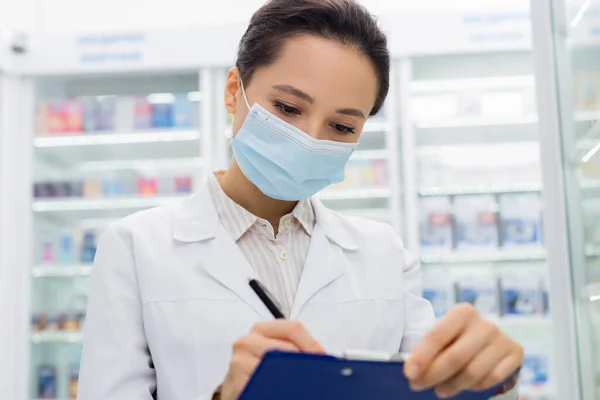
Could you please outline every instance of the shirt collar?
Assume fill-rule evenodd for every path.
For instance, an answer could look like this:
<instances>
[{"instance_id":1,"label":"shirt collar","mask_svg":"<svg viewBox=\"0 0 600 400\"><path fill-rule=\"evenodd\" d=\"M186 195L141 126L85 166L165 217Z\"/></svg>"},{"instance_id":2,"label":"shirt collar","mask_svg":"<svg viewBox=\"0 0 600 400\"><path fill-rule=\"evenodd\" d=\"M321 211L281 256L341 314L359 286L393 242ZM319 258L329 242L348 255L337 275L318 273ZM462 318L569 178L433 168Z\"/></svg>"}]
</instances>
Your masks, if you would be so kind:
<instances>
[{"instance_id":1,"label":"shirt collar","mask_svg":"<svg viewBox=\"0 0 600 400\"><path fill-rule=\"evenodd\" d=\"M315 224L316 224L316 218L314 210L310 200L306 199L298 202L298 203L292 212L292 216L298 221L308 235L312 236Z\"/></svg>"},{"instance_id":2,"label":"shirt collar","mask_svg":"<svg viewBox=\"0 0 600 400\"><path fill-rule=\"evenodd\" d=\"M249 230L252 225L259 219L228 197L221 187L215 175L211 173L208 178L208 189L216 209L220 221L231 236L233 240L237 242L241 237L245 233Z\"/></svg>"},{"instance_id":3,"label":"shirt collar","mask_svg":"<svg viewBox=\"0 0 600 400\"><path fill-rule=\"evenodd\" d=\"M223 171L217 171L214 173L209 174L207 187L215 207L220 221L236 243L259 219L254 215L228 197L219 183L215 174L219 175ZM308 235L312 236L316 220L316 216L311 200L300 200L290 215L297 220Z\"/></svg>"}]
</instances>

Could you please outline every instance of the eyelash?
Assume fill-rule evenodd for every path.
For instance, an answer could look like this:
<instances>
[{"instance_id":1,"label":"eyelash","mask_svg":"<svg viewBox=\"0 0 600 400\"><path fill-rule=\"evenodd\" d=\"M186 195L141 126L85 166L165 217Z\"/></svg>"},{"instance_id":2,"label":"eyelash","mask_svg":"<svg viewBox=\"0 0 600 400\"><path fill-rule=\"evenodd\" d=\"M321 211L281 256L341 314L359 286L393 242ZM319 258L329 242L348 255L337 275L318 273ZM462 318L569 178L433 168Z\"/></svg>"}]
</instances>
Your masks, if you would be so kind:
<instances>
[{"instance_id":1,"label":"eyelash","mask_svg":"<svg viewBox=\"0 0 600 400\"><path fill-rule=\"evenodd\" d=\"M272 105L279 110L282 114L288 116L292 116L301 115L301 110L295 107L286 104L280 101L275 100ZM355 134L355 128L350 127L342 124L333 123L329 125L339 134Z\"/></svg>"}]
</instances>

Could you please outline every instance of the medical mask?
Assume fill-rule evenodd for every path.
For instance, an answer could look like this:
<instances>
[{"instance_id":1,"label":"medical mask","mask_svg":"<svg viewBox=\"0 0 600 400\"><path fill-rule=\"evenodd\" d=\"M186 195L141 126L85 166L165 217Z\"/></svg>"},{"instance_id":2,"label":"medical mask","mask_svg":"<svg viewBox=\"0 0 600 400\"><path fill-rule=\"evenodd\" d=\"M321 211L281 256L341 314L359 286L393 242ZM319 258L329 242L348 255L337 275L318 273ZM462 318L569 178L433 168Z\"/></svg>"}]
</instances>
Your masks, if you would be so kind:
<instances>
[{"instance_id":1,"label":"medical mask","mask_svg":"<svg viewBox=\"0 0 600 400\"><path fill-rule=\"evenodd\" d=\"M238 164L244 175L266 195L277 200L296 201L311 197L324 188L331 184L342 182L345 177L345 166L358 144L315 139L256 104L250 108L242 83L243 98L250 110L241 128L232 141L233 150Z\"/></svg>"}]
</instances>

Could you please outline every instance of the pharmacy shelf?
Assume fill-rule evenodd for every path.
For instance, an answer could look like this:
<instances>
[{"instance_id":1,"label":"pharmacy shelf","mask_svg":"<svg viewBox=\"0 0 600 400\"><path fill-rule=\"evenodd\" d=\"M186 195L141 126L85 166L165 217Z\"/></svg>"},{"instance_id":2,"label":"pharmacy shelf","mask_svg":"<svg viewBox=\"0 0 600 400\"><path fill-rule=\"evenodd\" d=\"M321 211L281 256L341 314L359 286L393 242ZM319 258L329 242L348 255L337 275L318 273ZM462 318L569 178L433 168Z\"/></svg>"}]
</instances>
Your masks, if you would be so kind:
<instances>
[{"instance_id":1,"label":"pharmacy shelf","mask_svg":"<svg viewBox=\"0 0 600 400\"><path fill-rule=\"evenodd\" d=\"M464 252L459 251L439 254L424 254L421 258L422 264L451 264L474 263L493 263L508 262L531 261L544 261L548 255L543 248L538 249L510 249L494 251Z\"/></svg>"},{"instance_id":2,"label":"pharmacy shelf","mask_svg":"<svg viewBox=\"0 0 600 400\"><path fill-rule=\"evenodd\" d=\"M600 283L595 283L587 285L583 288L582 289L582 297L584 300L588 300L591 302L595 302L600 301Z\"/></svg>"},{"instance_id":3,"label":"pharmacy shelf","mask_svg":"<svg viewBox=\"0 0 600 400\"><path fill-rule=\"evenodd\" d=\"M45 160L51 164L71 168L83 164L95 161L118 161L131 160L133 153L139 159L170 159L193 158L198 157L200 150L201 134L197 131L157 131L126 133L113 133L49 136L34 138L34 145L37 157L41 160Z\"/></svg>"},{"instance_id":4,"label":"pharmacy shelf","mask_svg":"<svg viewBox=\"0 0 600 400\"><path fill-rule=\"evenodd\" d=\"M111 160L84 162L78 166L79 171L86 172L108 172L132 170L144 171L151 170L158 170L163 171L168 170L189 169L202 167L202 158L198 157L192 158L157 159Z\"/></svg>"},{"instance_id":5,"label":"pharmacy shelf","mask_svg":"<svg viewBox=\"0 0 600 400\"><path fill-rule=\"evenodd\" d=\"M366 199L389 198L391 197L391 189L386 189L375 188L371 189L359 189L337 190L339 189L331 190L327 190L317 195L320 200L345 200Z\"/></svg>"},{"instance_id":6,"label":"pharmacy shelf","mask_svg":"<svg viewBox=\"0 0 600 400\"><path fill-rule=\"evenodd\" d=\"M370 219L383 222L391 222L391 214L389 209L383 208L362 208L358 209L345 209L340 211L341 214L350 216L363 218Z\"/></svg>"},{"instance_id":7,"label":"pharmacy shelf","mask_svg":"<svg viewBox=\"0 0 600 400\"><path fill-rule=\"evenodd\" d=\"M418 120L414 121L415 126L419 129L450 128L484 127L495 126L522 125L534 124L537 123L538 119L537 115L519 115L517 116L489 117L480 116L468 117L459 117L444 119L434 119Z\"/></svg>"},{"instance_id":8,"label":"pharmacy shelf","mask_svg":"<svg viewBox=\"0 0 600 400\"><path fill-rule=\"evenodd\" d=\"M533 87L535 83L534 75L522 75L520 76L494 77L480 78L450 79L444 79L413 81L410 85L410 90L413 95L418 94L424 94L450 92L456 92L473 89L483 90L498 89L503 89Z\"/></svg>"},{"instance_id":9,"label":"pharmacy shelf","mask_svg":"<svg viewBox=\"0 0 600 400\"><path fill-rule=\"evenodd\" d=\"M390 124L387 122L382 120L376 119L371 119L366 122L362 133L384 132L388 132L390 129Z\"/></svg>"},{"instance_id":10,"label":"pharmacy shelf","mask_svg":"<svg viewBox=\"0 0 600 400\"><path fill-rule=\"evenodd\" d=\"M552 319L548 316L543 315L525 316L514 316L510 315L508 316L504 316L500 318L496 318L490 319L495 323L503 329L522 328L530 327L532 328L548 326L552 325Z\"/></svg>"},{"instance_id":11,"label":"pharmacy shelf","mask_svg":"<svg viewBox=\"0 0 600 400\"><path fill-rule=\"evenodd\" d=\"M387 159L389 155L389 151L385 150L358 150L352 154L350 160L368 160Z\"/></svg>"},{"instance_id":12,"label":"pharmacy shelf","mask_svg":"<svg viewBox=\"0 0 600 400\"><path fill-rule=\"evenodd\" d=\"M33 332L31 335L31 339L32 343L37 344L46 344L79 343L83 342L83 333L80 331L41 331L39 332Z\"/></svg>"},{"instance_id":13,"label":"pharmacy shelf","mask_svg":"<svg viewBox=\"0 0 600 400\"><path fill-rule=\"evenodd\" d=\"M200 132L193 130L180 131L173 130L169 131L156 131L125 133L113 133L91 134L44 136L40 136L34 139L34 147L38 148L61 147L101 146L128 144L132 144L164 142L197 141L200 137Z\"/></svg>"},{"instance_id":14,"label":"pharmacy shelf","mask_svg":"<svg viewBox=\"0 0 600 400\"><path fill-rule=\"evenodd\" d=\"M416 138L417 146L451 146L471 144L527 143L537 142L539 133L535 122L537 117L533 116L518 116L516 117L493 117L488 118L482 117L454 118L438 120L423 120L414 122L417 129Z\"/></svg>"},{"instance_id":15,"label":"pharmacy shelf","mask_svg":"<svg viewBox=\"0 0 600 400\"><path fill-rule=\"evenodd\" d=\"M519 395L526 399L537 400L545 400L552 399L556 398L556 391L552 389L549 385L534 386L529 384L525 384L521 383L519 386Z\"/></svg>"},{"instance_id":16,"label":"pharmacy shelf","mask_svg":"<svg viewBox=\"0 0 600 400\"><path fill-rule=\"evenodd\" d=\"M64 397L66 398L57 397L59 398L53 398L50 400L73 400L71 397L71 399ZM37 398L32 399L35 400L47 400L49 399Z\"/></svg>"},{"instance_id":17,"label":"pharmacy shelf","mask_svg":"<svg viewBox=\"0 0 600 400\"><path fill-rule=\"evenodd\" d=\"M587 257L600 257L600 247L589 245L590 246L586 246L585 252Z\"/></svg>"},{"instance_id":18,"label":"pharmacy shelf","mask_svg":"<svg viewBox=\"0 0 600 400\"><path fill-rule=\"evenodd\" d=\"M583 189L599 189L600 187L600 179L583 179L580 184Z\"/></svg>"},{"instance_id":19,"label":"pharmacy shelf","mask_svg":"<svg viewBox=\"0 0 600 400\"><path fill-rule=\"evenodd\" d=\"M600 111L596 110L591 110L589 111L580 111L576 112L574 117L575 121L583 122L592 121L596 121L600 120Z\"/></svg>"},{"instance_id":20,"label":"pharmacy shelf","mask_svg":"<svg viewBox=\"0 0 600 400\"><path fill-rule=\"evenodd\" d=\"M165 197L143 197L121 198L80 199L76 198L72 199L56 199L34 202L32 207L34 212L38 213L61 212L83 211L104 210L138 210L156 207L175 202L186 196Z\"/></svg>"},{"instance_id":21,"label":"pharmacy shelf","mask_svg":"<svg viewBox=\"0 0 600 400\"><path fill-rule=\"evenodd\" d=\"M451 128L481 127L498 126L523 125L537 124L539 118L535 113L530 115L501 116L495 117L480 116L460 117L438 119L432 119L414 120L413 122L418 129ZM574 117L575 121L583 122L588 121L592 121L600 119L600 112L596 111L582 111L575 113Z\"/></svg>"},{"instance_id":22,"label":"pharmacy shelf","mask_svg":"<svg viewBox=\"0 0 600 400\"><path fill-rule=\"evenodd\" d=\"M438 196L461 195L486 194L519 193L525 193L540 192L542 189L542 183L523 183L525 184L509 185L489 185L467 186L446 187L440 186L429 186L420 188L419 195L423 197Z\"/></svg>"},{"instance_id":23,"label":"pharmacy shelf","mask_svg":"<svg viewBox=\"0 0 600 400\"><path fill-rule=\"evenodd\" d=\"M31 272L32 277L37 278L59 278L82 277L86 277L91 275L92 271L92 265L67 266L41 265L33 268Z\"/></svg>"}]
</instances>

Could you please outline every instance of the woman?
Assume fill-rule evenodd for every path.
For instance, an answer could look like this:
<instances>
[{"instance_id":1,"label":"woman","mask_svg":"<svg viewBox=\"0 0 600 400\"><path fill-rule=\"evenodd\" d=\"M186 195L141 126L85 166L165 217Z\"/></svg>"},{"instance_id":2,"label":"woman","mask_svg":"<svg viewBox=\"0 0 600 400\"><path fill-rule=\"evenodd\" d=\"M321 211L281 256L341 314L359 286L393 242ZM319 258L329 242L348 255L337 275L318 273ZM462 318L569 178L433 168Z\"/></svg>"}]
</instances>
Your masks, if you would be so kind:
<instances>
[{"instance_id":1,"label":"woman","mask_svg":"<svg viewBox=\"0 0 600 400\"><path fill-rule=\"evenodd\" d=\"M80 381L80 400L211 399L233 400L238 397L264 352L270 349L338 354L347 349L412 352L404 372L415 390L435 387L440 397L449 397L467 389L479 390L496 386L512 374L522 363L522 348L466 305L457 306L436 326L430 304L421 297L419 267L388 226L362 219L345 217L329 210L311 197L329 184L344 180L344 166L360 139L365 122L380 109L388 92L390 60L385 37L367 11L352 0L272 0L256 12L240 44L236 66L229 71L225 92L225 108L234 115L233 161L228 169L209 176L205 186L193 196L176 205L139 213L113 225L101 240L93 273ZM250 277L261 280L275 296L288 320L274 321L268 310L247 284ZM514 380L501 390L505 398L517 399Z\"/></svg>"}]
</instances>

